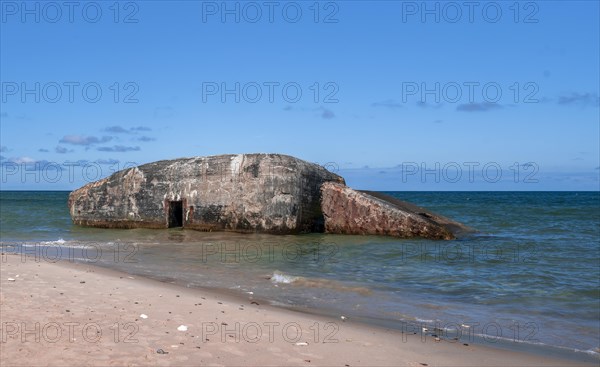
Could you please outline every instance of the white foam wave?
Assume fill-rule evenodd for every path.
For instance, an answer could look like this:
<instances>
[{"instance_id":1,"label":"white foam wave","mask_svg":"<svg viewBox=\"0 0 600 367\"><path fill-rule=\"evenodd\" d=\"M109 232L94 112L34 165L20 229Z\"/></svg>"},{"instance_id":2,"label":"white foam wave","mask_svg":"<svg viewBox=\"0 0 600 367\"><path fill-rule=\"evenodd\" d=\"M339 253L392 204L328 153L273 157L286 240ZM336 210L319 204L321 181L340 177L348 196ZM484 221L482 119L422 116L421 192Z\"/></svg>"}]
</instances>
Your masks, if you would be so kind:
<instances>
[{"instance_id":1,"label":"white foam wave","mask_svg":"<svg viewBox=\"0 0 600 367\"><path fill-rule=\"evenodd\" d=\"M64 239L60 238L58 240L52 241L43 241L39 244L46 245L62 245L66 243L66 241Z\"/></svg>"},{"instance_id":2,"label":"white foam wave","mask_svg":"<svg viewBox=\"0 0 600 367\"><path fill-rule=\"evenodd\" d=\"M276 271L271 277L271 281L274 283L290 284L298 280L300 278L298 277L284 274Z\"/></svg>"}]
</instances>

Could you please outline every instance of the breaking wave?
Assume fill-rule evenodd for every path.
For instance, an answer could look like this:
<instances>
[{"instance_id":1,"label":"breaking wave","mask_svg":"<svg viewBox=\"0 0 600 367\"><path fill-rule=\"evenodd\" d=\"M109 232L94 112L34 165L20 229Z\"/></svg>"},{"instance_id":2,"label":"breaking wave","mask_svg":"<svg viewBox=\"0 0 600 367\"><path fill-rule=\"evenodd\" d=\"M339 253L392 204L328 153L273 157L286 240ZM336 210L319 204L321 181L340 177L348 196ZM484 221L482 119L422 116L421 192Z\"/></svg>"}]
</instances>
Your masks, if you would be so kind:
<instances>
[{"instance_id":1,"label":"breaking wave","mask_svg":"<svg viewBox=\"0 0 600 367\"><path fill-rule=\"evenodd\" d=\"M319 278L309 278L298 276L289 275L276 270L270 277L271 282L276 284L291 284L295 286L315 288L326 288L340 291L355 292L362 295L367 295L371 294L371 290L364 287L358 287L346 286L336 281Z\"/></svg>"}]
</instances>

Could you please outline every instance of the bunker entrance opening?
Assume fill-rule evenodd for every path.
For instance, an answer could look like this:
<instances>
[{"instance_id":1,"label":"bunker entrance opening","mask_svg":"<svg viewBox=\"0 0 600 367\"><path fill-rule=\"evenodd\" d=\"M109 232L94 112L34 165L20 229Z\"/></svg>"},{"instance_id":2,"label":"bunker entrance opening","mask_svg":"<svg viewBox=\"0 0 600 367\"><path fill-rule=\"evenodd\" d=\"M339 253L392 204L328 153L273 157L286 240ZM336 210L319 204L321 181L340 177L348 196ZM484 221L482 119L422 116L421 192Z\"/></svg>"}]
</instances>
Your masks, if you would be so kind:
<instances>
[{"instance_id":1,"label":"bunker entrance opening","mask_svg":"<svg viewBox=\"0 0 600 367\"><path fill-rule=\"evenodd\" d=\"M183 208L182 201L169 201L168 222L168 227L170 228L183 227Z\"/></svg>"}]
</instances>

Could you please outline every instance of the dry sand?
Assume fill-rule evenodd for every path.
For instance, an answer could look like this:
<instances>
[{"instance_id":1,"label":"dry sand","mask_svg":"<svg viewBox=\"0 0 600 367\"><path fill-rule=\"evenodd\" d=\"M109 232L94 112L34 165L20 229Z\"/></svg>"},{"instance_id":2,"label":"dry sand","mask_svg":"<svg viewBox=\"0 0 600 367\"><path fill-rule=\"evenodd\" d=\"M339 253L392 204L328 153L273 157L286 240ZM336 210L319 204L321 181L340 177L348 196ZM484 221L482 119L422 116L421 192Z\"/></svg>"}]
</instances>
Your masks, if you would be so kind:
<instances>
[{"instance_id":1,"label":"dry sand","mask_svg":"<svg viewBox=\"0 0 600 367\"><path fill-rule=\"evenodd\" d=\"M214 365L239 366L530 366L573 366L586 364L475 345L433 339L370 326L348 320L315 316L277 308L265 304L212 291L187 288L121 273L107 269L64 261L52 263L14 255L2 255L0 266L0 330L0 366L86 366ZM183 324L185 331L177 330Z\"/></svg>"}]
</instances>

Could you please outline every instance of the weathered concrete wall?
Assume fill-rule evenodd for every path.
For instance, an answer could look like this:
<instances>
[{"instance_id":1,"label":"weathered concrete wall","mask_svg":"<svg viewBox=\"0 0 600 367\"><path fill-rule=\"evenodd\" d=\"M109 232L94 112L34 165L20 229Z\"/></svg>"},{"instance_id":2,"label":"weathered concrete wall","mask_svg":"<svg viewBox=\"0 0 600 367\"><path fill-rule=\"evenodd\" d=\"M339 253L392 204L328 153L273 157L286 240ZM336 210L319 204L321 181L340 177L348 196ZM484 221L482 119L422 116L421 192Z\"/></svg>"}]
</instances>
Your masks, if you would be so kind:
<instances>
[{"instance_id":1,"label":"weathered concrete wall","mask_svg":"<svg viewBox=\"0 0 600 367\"><path fill-rule=\"evenodd\" d=\"M433 239L454 239L456 233L470 230L465 226L416 206L379 193L365 192L356 191L344 185L332 182L322 184L322 208L325 220L325 232L330 233L366 235L382 235L409 238L414 237L421 237Z\"/></svg>"},{"instance_id":2,"label":"weathered concrete wall","mask_svg":"<svg viewBox=\"0 0 600 367\"><path fill-rule=\"evenodd\" d=\"M242 155L225 155L161 161L118 172L105 179L87 185L71 193L68 204L73 222L79 225L113 228L166 228L168 224L168 209L170 201L182 201L184 209L184 227L201 230L216 231L283 233L322 232L324 224L320 204L320 187L323 182L330 181L344 183L343 179L320 166L288 156L276 154L246 154Z\"/></svg>"}]
</instances>

